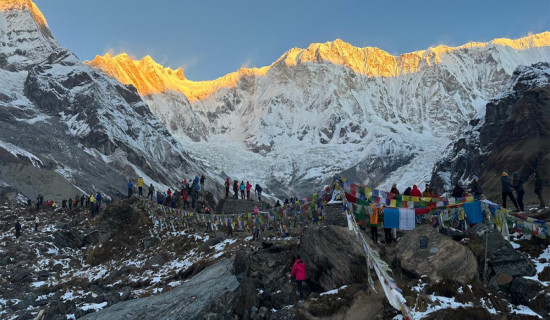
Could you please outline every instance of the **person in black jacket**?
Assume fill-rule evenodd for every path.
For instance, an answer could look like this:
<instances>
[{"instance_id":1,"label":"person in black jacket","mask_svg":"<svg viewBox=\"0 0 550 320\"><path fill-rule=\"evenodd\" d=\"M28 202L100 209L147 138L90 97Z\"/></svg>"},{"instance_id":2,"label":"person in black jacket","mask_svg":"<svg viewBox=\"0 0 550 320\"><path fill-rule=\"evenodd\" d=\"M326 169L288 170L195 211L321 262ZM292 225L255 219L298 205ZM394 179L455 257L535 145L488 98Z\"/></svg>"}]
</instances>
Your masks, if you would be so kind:
<instances>
[{"instance_id":1,"label":"person in black jacket","mask_svg":"<svg viewBox=\"0 0 550 320\"><path fill-rule=\"evenodd\" d=\"M516 211L519 211L519 208L512 192L512 186L509 179L507 171L503 171L502 174L501 178L502 196L503 208L507 208L506 203L507 197L509 197L512 201L516 209Z\"/></svg>"},{"instance_id":2,"label":"person in black jacket","mask_svg":"<svg viewBox=\"0 0 550 320\"><path fill-rule=\"evenodd\" d=\"M452 192L451 196L455 198L463 198L464 196L464 188L457 182Z\"/></svg>"},{"instance_id":3,"label":"person in black jacket","mask_svg":"<svg viewBox=\"0 0 550 320\"><path fill-rule=\"evenodd\" d=\"M537 195L539 199L540 205L539 204L539 209L543 209L545 208L545 204L544 200L542 196L543 186L543 182L542 178L538 172L535 172L535 182L534 180L535 186L534 191Z\"/></svg>"},{"instance_id":4,"label":"person in black jacket","mask_svg":"<svg viewBox=\"0 0 550 320\"><path fill-rule=\"evenodd\" d=\"M524 198L524 190L523 185L524 181L520 178L518 172L513 172L513 178L511 184L514 189L515 189L517 198L517 202L519 207L521 211L524 211L523 196Z\"/></svg>"},{"instance_id":5,"label":"person in black jacket","mask_svg":"<svg viewBox=\"0 0 550 320\"><path fill-rule=\"evenodd\" d=\"M472 176L472 181L470 185L470 189L473 194L475 199L477 200L480 199L480 198L483 193L478 177L475 175Z\"/></svg>"},{"instance_id":6,"label":"person in black jacket","mask_svg":"<svg viewBox=\"0 0 550 320\"><path fill-rule=\"evenodd\" d=\"M15 226L15 232L16 238L20 238L19 237L21 233L21 225L17 219Z\"/></svg>"}]
</instances>

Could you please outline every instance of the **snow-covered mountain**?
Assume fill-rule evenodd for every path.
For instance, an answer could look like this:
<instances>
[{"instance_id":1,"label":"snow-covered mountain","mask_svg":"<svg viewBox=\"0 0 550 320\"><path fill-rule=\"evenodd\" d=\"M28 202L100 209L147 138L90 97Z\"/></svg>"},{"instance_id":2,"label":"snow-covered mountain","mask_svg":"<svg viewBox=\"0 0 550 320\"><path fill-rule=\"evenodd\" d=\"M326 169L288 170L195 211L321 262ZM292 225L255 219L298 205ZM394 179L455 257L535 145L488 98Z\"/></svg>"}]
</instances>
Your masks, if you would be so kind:
<instances>
[{"instance_id":1,"label":"snow-covered mountain","mask_svg":"<svg viewBox=\"0 0 550 320\"><path fill-rule=\"evenodd\" d=\"M263 68L243 69L212 81L194 82L185 78L182 69L174 70L158 65L149 57L134 62L127 54L98 56L88 64L102 69L111 76L136 87L153 112L158 116L168 129L194 156L208 160L213 166L235 178L264 182L274 191L282 193L302 192L322 183L338 172L345 171L347 175L371 185L387 188L395 181L401 187L429 180L433 166L447 147L462 131L478 110L503 89L517 66L550 60L550 31L514 40L498 39L485 43L470 43L457 47L442 46L396 56L376 48L357 48L342 41L312 44L306 49L291 49L272 64Z\"/></svg>"},{"instance_id":2,"label":"snow-covered mountain","mask_svg":"<svg viewBox=\"0 0 550 320\"><path fill-rule=\"evenodd\" d=\"M159 187L178 186L180 179L204 172L184 151L183 147L170 134L159 120L154 116L133 87L123 85L107 76L102 72L84 65L70 50L61 48L52 35L44 18L36 6L29 0L2 0L0 6L0 186L9 187L33 199L37 193L43 193L45 197L59 200L77 193L102 191L112 195L125 192L127 179L143 176L146 183L153 182Z\"/></svg>"}]
</instances>

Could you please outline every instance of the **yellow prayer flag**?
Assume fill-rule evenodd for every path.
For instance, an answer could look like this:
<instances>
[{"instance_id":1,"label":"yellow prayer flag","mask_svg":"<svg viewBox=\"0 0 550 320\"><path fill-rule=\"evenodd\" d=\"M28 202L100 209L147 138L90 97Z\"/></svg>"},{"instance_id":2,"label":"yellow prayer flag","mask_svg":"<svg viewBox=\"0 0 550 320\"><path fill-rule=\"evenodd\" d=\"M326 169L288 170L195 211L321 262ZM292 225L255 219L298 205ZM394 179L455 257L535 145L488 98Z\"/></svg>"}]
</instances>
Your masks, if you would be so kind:
<instances>
[{"instance_id":1,"label":"yellow prayer flag","mask_svg":"<svg viewBox=\"0 0 550 320\"><path fill-rule=\"evenodd\" d=\"M372 189L368 187L365 187L365 196L367 199L371 197L371 191Z\"/></svg>"},{"instance_id":2,"label":"yellow prayer flag","mask_svg":"<svg viewBox=\"0 0 550 320\"><path fill-rule=\"evenodd\" d=\"M397 205L396 199L391 199L390 202L390 206L392 207L396 207Z\"/></svg>"},{"instance_id":3,"label":"yellow prayer flag","mask_svg":"<svg viewBox=\"0 0 550 320\"><path fill-rule=\"evenodd\" d=\"M403 202L404 201L410 201L410 198L412 197L405 195L402 197Z\"/></svg>"},{"instance_id":4,"label":"yellow prayer flag","mask_svg":"<svg viewBox=\"0 0 550 320\"><path fill-rule=\"evenodd\" d=\"M412 199L412 201L417 202L421 201L420 200L420 197L411 197Z\"/></svg>"}]
</instances>

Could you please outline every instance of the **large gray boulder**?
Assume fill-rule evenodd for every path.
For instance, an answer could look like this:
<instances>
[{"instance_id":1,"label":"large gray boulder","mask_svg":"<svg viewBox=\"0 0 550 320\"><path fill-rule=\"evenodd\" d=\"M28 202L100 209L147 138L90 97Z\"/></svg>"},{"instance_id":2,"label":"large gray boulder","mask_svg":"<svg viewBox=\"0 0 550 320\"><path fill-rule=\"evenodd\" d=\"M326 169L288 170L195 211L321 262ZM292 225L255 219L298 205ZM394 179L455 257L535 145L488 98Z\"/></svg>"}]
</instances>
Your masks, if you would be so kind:
<instances>
[{"instance_id":1,"label":"large gray boulder","mask_svg":"<svg viewBox=\"0 0 550 320\"><path fill-rule=\"evenodd\" d=\"M106 309L86 316L80 319L107 320L118 319L154 320L163 319L169 320L215 319L231 319L235 307L240 297L240 284L233 272L233 260L224 259L212 266L208 267L178 288L163 294L118 303Z\"/></svg>"},{"instance_id":2,"label":"large gray boulder","mask_svg":"<svg viewBox=\"0 0 550 320\"><path fill-rule=\"evenodd\" d=\"M522 253L514 249L510 243L502 236L500 232L484 224L477 224L468 231L467 235L470 240L468 245L477 257L479 261L480 265L485 263L485 253L487 253L489 272L486 272L487 276L505 274L515 277L520 276L532 276L536 274L536 269L530 260Z\"/></svg>"},{"instance_id":3,"label":"large gray boulder","mask_svg":"<svg viewBox=\"0 0 550 320\"><path fill-rule=\"evenodd\" d=\"M468 283L477 277L478 270L478 266L476 258L469 248L453 240L452 238L442 235L435 229L429 225L422 225L407 233L400 241L397 246L397 257L402 269L416 277L420 277L425 274L430 280L435 281L441 280L444 278L449 278L460 283ZM424 237L428 239L427 248L420 248L420 239Z\"/></svg>"},{"instance_id":4,"label":"large gray boulder","mask_svg":"<svg viewBox=\"0 0 550 320\"><path fill-rule=\"evenodd\" d=\"M366 257L365 253L361 245L355 239L355 235L346 228L331 225L322 227L310 226L304 230L300 240L300 244L298 252L301 256L306 266L306 271L307 283L315 290L328 291L348 284L365 282L367 278Z\"/></svg>"}]
</instances>

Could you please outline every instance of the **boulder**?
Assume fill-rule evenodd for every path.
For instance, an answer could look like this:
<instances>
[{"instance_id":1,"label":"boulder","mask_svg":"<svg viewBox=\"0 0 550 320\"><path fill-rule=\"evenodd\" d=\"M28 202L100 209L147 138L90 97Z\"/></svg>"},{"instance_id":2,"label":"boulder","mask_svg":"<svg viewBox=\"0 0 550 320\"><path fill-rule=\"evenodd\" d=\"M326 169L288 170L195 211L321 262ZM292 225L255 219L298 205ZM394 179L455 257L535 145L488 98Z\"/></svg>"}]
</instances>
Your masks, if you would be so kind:
<instances>
[{"instance_id":1,"label":"boulder","mask_svg":"<svg viewBox=\"0 0 550 320\"><path fill-rule=\"evenodd\" d=\"M476 256L480 265L484 265L485 261L485 253L487 251L488 265L491 270L487 275L496 274L506 274L513 277L524 276L532 276L536 274L536 269L531 261L522 253L514 249L510 243L502 236L500 232L482 223L476 225L467 231L467 237L471 240L467 243Z\"/></svg>"},{"instance_id":2,"label":"boulder","mask_svg":"<svg viewBox=\"0 0 550 320\"><path fill-rule=\"evenodd\" d=\"M362 247L355 239L355 235L350 232L347 228L331 225L323 227L311 226L304 229L300 241L298 252L301 256L306 266L306 270L307 284L315 291L328 291L348 284L365 282L367 278L366 261L365 253Z\"/></svg>"},{"instance_id":3,"label":"boulder","mask_svg":"<svg viewBox=\"0 0 550 320\"><path fill-rule=\"evenodd\" d=\"M182 285L166 293L148 297L118 303L96 313L90 314L82 318L98 320L117 319L121 320L128 319L152 320L165 319L169 320L184 319L207 319L214 313L217 319L231 319L235 307L240 297L240 285L236 277L232 273L233 260L225 259L205 269Z\"/></svg>"},{"instance_id":4,"label":"boulder","mask_svg":"<svg viewBox=\"0 0 550 320\"><path fill-rule=\"evenodd\" d=\"M537 281L520 277L513 279L510 288L510 293L516 304L520 304L529 305L530 300L531 300L537 296L539 292L543 289L541 284Z\"/></svg>"},{"instance_id":5,"label":"boulder","mask_svg":"<svg viewBox=\"0 0 550 320\"><path fill-rule=\"evenodd\" d=\"M11 282L14 283L19 283L32 280L31 279L31 269L29 268L16 268L13 272L11 278Z\"/></svg>"},{"instance_id":6,"label":"boulder","mask_svg":"<svg viewBox=\"0 0 550 320\"><path fill-rule=\"evenodd\" d=\"M420 277L425 274L431 281L438 281L444 278L449 278L462 284L467 283L477 278L478 266L476 258L470 249L446 236L442 235L435 229L429 225L422 225L407 233L397 245L397 258L403 270L411 274L415 277ZM421 249L419 244L421 238L427 238L428 242L427 248Z\"/></svg>"},{"instance_id":7,"label":"boulder","mask_svg":"<svg viewBox=\"0 0 550 320\"><path fill-rule=\"evenodd\" d=\"M95 230L85 235L83 239L83 246L94 245L98 244L100 241L100 234L98 230Z\"/></svg>"},{"instance_id":8,"label":"boulder","mask_svg":"<svg viewBox=\"0 0 550 320\"><path fill-rule=\"evenodd\" d=\"M54 244L59 248L64 248L69 247L74 249L78 249L82 247L84 238L82 234L78 231L74 229L67 230L59 230L54 233Z\"/></svg>"}]
</instances>

